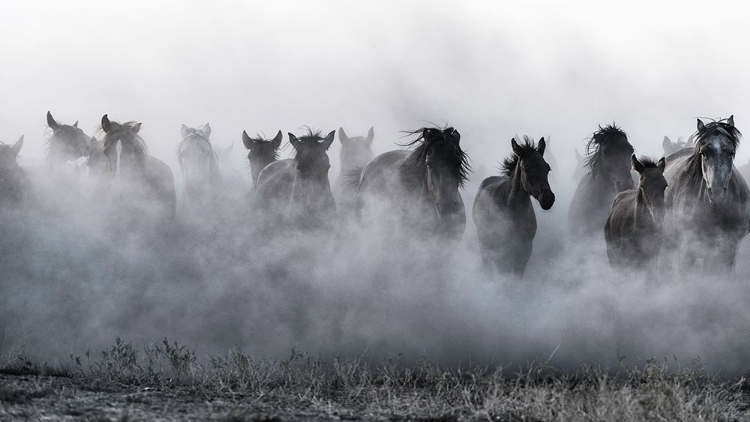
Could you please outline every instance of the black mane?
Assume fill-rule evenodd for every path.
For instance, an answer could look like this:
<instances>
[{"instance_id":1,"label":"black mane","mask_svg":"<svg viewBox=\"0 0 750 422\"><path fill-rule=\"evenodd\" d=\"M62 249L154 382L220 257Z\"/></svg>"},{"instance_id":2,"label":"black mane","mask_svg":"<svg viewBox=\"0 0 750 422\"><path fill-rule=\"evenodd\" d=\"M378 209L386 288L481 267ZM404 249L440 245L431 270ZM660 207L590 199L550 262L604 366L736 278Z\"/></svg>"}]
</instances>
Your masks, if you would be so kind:
<instances>
[{"instance_id":1,"label":"black mane","mask_svg":"<svg viewBox=\"0 0 750 422\"><path fill-rule=\"evenodd\" d=\"M407 131L405 136L414 135L419 135L412 141L402 144L402 146L411 146L418 145L410 156L403 164L401 168L405 177L407 182L424 180L426 172L426 166L425 162L427 154L430 148L439 144L453 146L452 151L460 186L463 187L465 183L468 179L468 175L471 170L467 155L457 143L447 139L447 136L453 133L454 128L450 127L434 127L430 128L422 128L412 131ZM438 130L441 134L433 136L429 142L423 137L426 130Z\"/></svg>"},{"instance_id":2,"label":"black mane","mask_svg":"<svg viewBox=\"0 0 750 422\"><path fill-rule=\"evenodd\" d=\"M729 124L727 119L721 119L719 120L714 120L705 125L703 130L696 131L690 138L696 148L706 139L710 136L717 134L717 133L725 136L731 140L735 149L739 146L739 143L742 136L741 132L734 126Z\"/></svg>"},{"instance_id":3,"label":"black mane","mask_svg":"<svg viewBox=\"0 0 750 422\"><path fill-rule=\"evenodd\" d=\"M602 150L602 145L613 143L620 139L624 139L628 147L632 152L632 147L627 141L627 133L613 123L603 127L600 125L598 130L594 132L587 142L585 150L586 156L584 164L589 169L592 174L597 174L599 170L603 155ZM626 147L624 144L619 147Z\"/></svg>"},{"instance_id":4,"label":"black mane","mask_svg":"<svg viewBox=\"0 0 750 422\"><path fill-rule=\"evenodd\" d=\"M504 159L501 165L501 173L506 176L511 177L519 161L520 158L517 154L513 153ZM523 138L524 142L518 145L523 149L524 153L532 151L536 151L537 147L535 143L534 139L528 136L524 135Z\"/></svg>"}]
</instances>

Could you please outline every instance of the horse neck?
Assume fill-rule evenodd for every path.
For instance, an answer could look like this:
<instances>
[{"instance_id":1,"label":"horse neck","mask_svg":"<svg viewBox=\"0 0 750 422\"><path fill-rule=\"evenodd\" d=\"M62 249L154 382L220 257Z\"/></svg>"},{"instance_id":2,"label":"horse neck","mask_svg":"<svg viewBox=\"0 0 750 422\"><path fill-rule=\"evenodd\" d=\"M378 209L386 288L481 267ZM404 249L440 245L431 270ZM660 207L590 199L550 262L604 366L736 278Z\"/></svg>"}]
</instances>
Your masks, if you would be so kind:
<instances>
[{"instance_id":1,"label":"horse neck","mask_svg":"<svg viewBox=\"0 0 750 422\"><path fill-rule=\"evenodd\" d=\"M650 227L656 224L647 206L645 201L645 197L643 191L639 185L637 188L634 215L634 222L637 227Z\"/></svg>"},{"instance_id":2,"label":"horse neck","mask_svg":"<svg viewBox=\"0 0 750 422\"><path fill-rule=\"evenodd\" d=\"M531 204L530 193L523 187L521 171L522 166L519 160L510 178L510 190L506 201L509 207L525 205Z\"/></svg>"}]
</instances>

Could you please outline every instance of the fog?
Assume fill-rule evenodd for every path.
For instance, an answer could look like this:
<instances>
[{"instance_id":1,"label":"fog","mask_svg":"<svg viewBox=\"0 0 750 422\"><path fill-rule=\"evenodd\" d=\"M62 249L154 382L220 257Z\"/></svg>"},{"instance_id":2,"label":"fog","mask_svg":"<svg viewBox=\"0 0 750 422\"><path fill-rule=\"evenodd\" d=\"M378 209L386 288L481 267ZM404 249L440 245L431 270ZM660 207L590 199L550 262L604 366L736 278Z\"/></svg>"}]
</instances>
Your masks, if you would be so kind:
<instances>
[{"instance_id":1,"label":"fog","mask_svg":"<svg viewBox=\"0 0 750 422\"><path fill-rule=\"evenodd\" d=\"M627 132L637 152L659 158L663 135L687 137L695 131L695 117L734 117L739 130L747 128L748 56L741 54L749 31L743 20L746 4L642 2L614 5L597 2L375 2L143 2L44 1L0 3L0 142L11 143L26 134L20 162L29 168L43 163L48 133L45 116L48 109L62 123L76 122L91 136L104 113L116 121L138 120L151 154L167 162L180 180L175 154L182 124L195 127L210 121L214 146L234 145L234 166L249 178L241 132L273 134L300 133L304 124L327 133L344 126L349 136L362 135L374 125L376 154L398 147L404 132L434 123L454 125L474 168L494 175L514 136L551 137L550 149L557 161L550 180L558 199L551 212L541 214L534 252L524 280L502 279L480 271L474 226L469 219L463 241L445 258L443 247L423 238L395 244L377 229L342 228L332 239L290 234L257 245L243 221L253 219L241 206L234 210L240 221L214 229L182 220L147 235L126 236L112 227L118 224L70 198L44 191L41 209L4 217L0 321L5 351L25 345L27 353L53 359L107 346L117 336L143 344L169 337L205 353L223 352L237 345L253 353L280 357L293 348L324 356L401 356L412 361L423 355L439 361L514 364L547 360L562 367L586 363L616 364L618 352L630 358L675 357L684 365L700 355L710 368L725 375L744 372L747 349L749 251L741 250L732 276L678 276L674 270L645 275L610 270L601 244L582 244L566 239L565 220L573 189L574 152L599 125L615 122ZM473 179L461 194L469 207L480 180ZM338 175L338 139L331 150L331 181ZM750 150L742 144L735 162L746 164Z\"/></svg>"}]
</instances>

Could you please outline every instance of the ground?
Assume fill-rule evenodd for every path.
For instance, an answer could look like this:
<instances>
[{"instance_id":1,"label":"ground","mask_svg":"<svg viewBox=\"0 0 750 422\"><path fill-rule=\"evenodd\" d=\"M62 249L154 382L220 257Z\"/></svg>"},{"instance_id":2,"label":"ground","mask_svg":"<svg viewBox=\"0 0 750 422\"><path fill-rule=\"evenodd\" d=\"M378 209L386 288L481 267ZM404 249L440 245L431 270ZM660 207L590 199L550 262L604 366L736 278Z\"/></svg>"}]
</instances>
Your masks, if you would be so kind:
<instances>
[{"instance_id":1,"label":"ground","mask_svg":"<svg viewBox=\"0 0 750 422\"><path fill-rule=\"evenodd\" d=\"M416 364L401 364L396 361L365 362L360 359L324 361L293 351L286 360L258 360L237 350L224 355L199 359L185 347L169 342L141 349L119 340L113 347L97 356L71 357L71 363L50 365L19 357L0 366L0 420L135 421L380 420L430 420L553 421L582 420L591 421L690 420L731 421L750 420L750 385L745 378L719 379L709 376L697 361L688 368L672 369L664 362L648 361L639 366L623 364L617 369L583 367L571 371L536 365L510 370L497 367L477 366L466 368L443 367L426 359Z\"/></svg>"}]
</instances>

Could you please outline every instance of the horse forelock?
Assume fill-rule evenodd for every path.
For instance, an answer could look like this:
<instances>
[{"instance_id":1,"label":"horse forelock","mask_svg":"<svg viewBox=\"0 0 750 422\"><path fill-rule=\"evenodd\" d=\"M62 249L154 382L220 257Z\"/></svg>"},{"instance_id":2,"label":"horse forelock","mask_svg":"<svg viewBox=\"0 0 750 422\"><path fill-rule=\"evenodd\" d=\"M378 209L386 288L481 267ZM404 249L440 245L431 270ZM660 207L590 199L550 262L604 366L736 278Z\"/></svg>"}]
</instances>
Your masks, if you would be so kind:
<instances>
[{"instance_id":1,"label":"horse forelock","mask_svg":"<svg viewBox=\"0 0 750 422\"><path fill-rule=\"evenodd\" d=\"M420 182L426 178L426 158L429 151L433 148L442 147L451 152L450 158L455 164L454 168L459 181L459 184L462 188L468 179L468 175L471 170L467 154L462 149L458 143L448 138L448 135L453 133L453 127L445 127L443 128L435 127L433 128L423 128L413 131L405 132L412 135L418 134L418 138L401 145L411 147L417 145L413 152L402 165L402 170L404 173L407 182ZM434 135L426 139L424 133L428 130L439 131L439 134Z\"/></svg>"},{"instance_id":2,"label":"horse forelock","mask_svg":"<svg viewBox=\"0 0 750 422\"><path fill-rule=\"evenodd\" d=\"M729 124L725 118L721 120L714 120L705 125L703 129L695 132L691 137L692 142L697 151L704 142L713 137L718 135L730 141L734 149L738 148L742 134L735 126Z\"/></svg>"},{"instance_id":3,"label":"horse forelock","mask_svg":"<svg viewBox=\"0 0 750 422\"><path fill-rule=\"evenodd\" d=\"M519 162L521 157L514 153L513 153L506 157L501 164L501 174L511 177ZM523 138L524 142L518 145L522 148L524 153L537 151L537 146L533 138L532 138L524 134Z\"/></svg>"}]
</instances>

